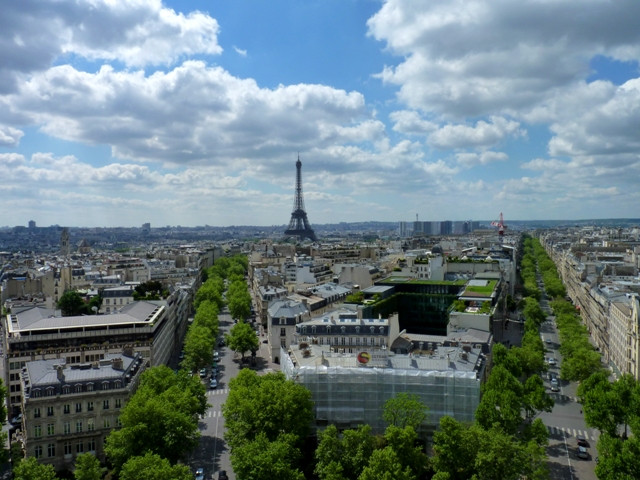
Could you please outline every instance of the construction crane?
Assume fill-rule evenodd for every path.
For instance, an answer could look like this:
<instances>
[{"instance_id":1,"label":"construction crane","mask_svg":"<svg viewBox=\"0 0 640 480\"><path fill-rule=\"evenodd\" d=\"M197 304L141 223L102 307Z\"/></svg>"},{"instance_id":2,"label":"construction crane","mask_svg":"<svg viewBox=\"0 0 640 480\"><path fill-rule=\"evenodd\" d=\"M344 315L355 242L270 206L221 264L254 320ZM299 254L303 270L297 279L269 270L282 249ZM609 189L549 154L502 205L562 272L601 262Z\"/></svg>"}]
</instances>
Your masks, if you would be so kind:
<instances>
[{"instance_id":1,"label":"construction crane","mask_svg":"<svg viewBox=\"0 0 640 480\"><path fill-rule=\"evenodd\" d=\"M507 228L507 227L504 223L503 217L503 213L501 212L500 211L499 220L492 221L490 225L498 228L498 232L500 243L502 243L504 235L504 230L508 229Z\"/></svg>"}]
</instances>

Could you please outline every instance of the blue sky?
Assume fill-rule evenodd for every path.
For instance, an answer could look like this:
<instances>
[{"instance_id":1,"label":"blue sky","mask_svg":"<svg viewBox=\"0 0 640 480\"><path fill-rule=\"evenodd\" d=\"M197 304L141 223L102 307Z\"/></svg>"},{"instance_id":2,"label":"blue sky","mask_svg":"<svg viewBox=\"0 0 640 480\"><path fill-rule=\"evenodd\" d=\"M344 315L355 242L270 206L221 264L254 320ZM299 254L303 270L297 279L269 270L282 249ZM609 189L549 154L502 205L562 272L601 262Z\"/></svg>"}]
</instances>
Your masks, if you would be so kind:
<instances>
[{"instance_id":1,"label":"blue sky","mask_svg":"<svg viewBox=\"0 0 640 480\"><path fill-rule=\"evenodd\" d=\"M581 2L554 0L292 0L106 1L4 2L0 26L0 165L0 225L41 225L101 226L178 225L276 225L288 223L292 210L297 155L301 157L306 210L312 224L374 220L437 220L496 219L501 211L507 220L639 217L640 197L640 2L593 0Z\"/></svg>"}]
</instances>

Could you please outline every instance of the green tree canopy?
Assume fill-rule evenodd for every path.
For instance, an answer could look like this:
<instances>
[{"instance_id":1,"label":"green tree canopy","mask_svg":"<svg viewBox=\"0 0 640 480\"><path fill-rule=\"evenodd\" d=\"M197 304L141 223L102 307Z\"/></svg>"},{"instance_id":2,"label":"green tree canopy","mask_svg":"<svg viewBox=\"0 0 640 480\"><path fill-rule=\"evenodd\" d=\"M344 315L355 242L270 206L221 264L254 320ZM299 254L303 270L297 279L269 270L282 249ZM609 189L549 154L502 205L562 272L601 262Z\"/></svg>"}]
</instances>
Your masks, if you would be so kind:
<instances>
[{"instance_id":1,"label":"green tree canopy","mask_svg":"<svg viewBox=\"0 0 640 480\"><path fill-rule=\"evenodd\" d=\"M44 464L40 464L35 457L28 457L20 462L13 470L14 480L59 480L52 465Z\"/></svg>"},{"instance_id":2,"label":"green tree canopy","mask_svg":"<svg viewBox=\"0 0 640 480\"><path fill-rule=\"evenodd\" d=\"M86 313L86 305L82 297L79 292L72 290L66 290L60 298L56 306L61 309L63 316L72 316L81 315L82 313Z\"/></svg>"},{"instance_id":3,"label":"green tree canopy","mask_svg":"<svg viewBox=\"0 0 640 480\"><path fill-rule=\"evenodd\" d=\"M263 433L269 441L274 441L283 433L293 434L300 442L308 434L313 416L311 394L306 388L289 380L280 372L259 376L251 369L242 369L238 375L229 381L229 395L223 407L226 428L225 437L232 451L245 442L255 439L258 434Z\"/></svg>"},{"instance_id":4,"label":"green tree canopy","mask_svg":"<svg viewBox=\"0 0 640 480\"><path fill-rule=\"evenodd\" d=\"M147 452L144 456L136 456L129 458L123 466L119 476L120 480L193 480L193 475L187 465L173 465L165 458L151 452Z\"/></svg>"},{"instance_id":5,"label":"green tree canopy","mask_svg":"<svg viewBox=\"0 0 640 480\"><path fill-rule=\"evenodd\" d=\"M122 428L111 432L106 441L105 452L117 472L131 456L142 456L148 452L155 453L175 463L196 446L199 438L198 415L204 414L207 407L205 389L198 377L194 377L181 370L177 373L165 366L157 366L149 369L142 374L140 385L122 411L120 418Z\"/></svg>"},{"instance_id":6,"label":"green tree canopy","mask_svg":"<svg viewBox=\"0 0 640 480\"><path fill-rule=\"evenodd\" d=\"M300 452L295 446L298 440L295 435L281 434L271 442L262 431L253 439L243 443L234 449L231 456L231 461L234 471L239 478L245 480L304 480L304 475L296 466L301 456Z\"/></svg>"},{"instance_id":7,"label":"green tree canopy","mask_svg":"<svg viewBox=\"0 0 640 480\"><path fill-rule=\"evenodd\" d=\"M105 469L101 465L97 457L91 453L84 453L77 456L76 459L73 473L75 480L102 480Z\"/></svg>"},{"instance_id":8,"label":"green tree canopy","mask_svg":"<svg viewBox=\"0 0 640 480\"><path fill-rule=\"evenodd\" d=\"M231 328L229 333L225 337L225 341L227 346L236 353L240 353L243 359L248 351L257 351L259 344L259 340L255 332L251 326L243 321L240 321Z\"/></svg>"},{"instance_id":9,"label":"green tree canopy","mask_svg":"<svg viewBox=\"0 0 640 480\"><path fill-rule=\"evenodd\" d=\"M383 412L383 418L387 424L402 428L409 426L417 430L428 417L428 407L422 403L417 395L401 392L396 395L385 402Z\"/></svg>"}]
</instances>

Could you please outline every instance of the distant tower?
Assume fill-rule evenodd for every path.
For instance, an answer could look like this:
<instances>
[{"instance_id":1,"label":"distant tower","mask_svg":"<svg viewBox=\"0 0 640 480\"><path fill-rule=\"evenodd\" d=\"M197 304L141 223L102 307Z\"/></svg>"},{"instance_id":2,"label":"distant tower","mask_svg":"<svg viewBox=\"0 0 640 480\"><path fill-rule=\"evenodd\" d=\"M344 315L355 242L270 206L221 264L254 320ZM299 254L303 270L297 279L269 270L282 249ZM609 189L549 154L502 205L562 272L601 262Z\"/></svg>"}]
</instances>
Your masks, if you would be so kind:
<instances>
[{"instance_id":1,"label":"distant tower","mask_svg":"<svg viewBox=\"0 0 640 480\"><path fill-rule=\"evenodd\" d=\"M501 245L503 243L504 233L505 229L508 227L504 224L503 213L501 212L500 211L499 220L498 220L491 222L491 225L498 228L499 241Z\"/></svg>"},{"instance_id":2,"label":"distant tower","mask_svg":"<svg viewBox=\"0 0 640 480\"><path fill-rule=\"evenodd\" d=\"M304 206L302 187L301 170L301 162L299 156L296 165L296 183L293 210L288 228L284 233L291 236L298 236L301 240L304 238L308 238L312 241L316 241L317 239L314 232L309 223Z\"/></svg>"},{"instance_id":3,"label":"distant tower","mask_svg":"<svg viewBox=\"0 0 640 480\"><path fill-rule=\"evenodd\" d=\"M70 253L70 238L69 231L67 227L63 227L61 234L60 245L60 251L61 255L68 256Z\"/></svg>"}]
</instances>

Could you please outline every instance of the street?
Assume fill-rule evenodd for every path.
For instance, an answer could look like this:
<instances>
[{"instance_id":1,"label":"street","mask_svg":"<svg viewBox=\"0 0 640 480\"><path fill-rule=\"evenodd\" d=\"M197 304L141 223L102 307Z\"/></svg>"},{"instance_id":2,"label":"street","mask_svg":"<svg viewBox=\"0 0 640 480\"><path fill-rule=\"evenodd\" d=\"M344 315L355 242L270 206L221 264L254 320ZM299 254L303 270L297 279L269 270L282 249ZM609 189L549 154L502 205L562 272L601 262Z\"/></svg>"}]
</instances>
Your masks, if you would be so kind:
<instances>
[{"instance_id":1,"label":"street","mask_svg":"<svg viewBox=\"0 0 640 480\"><path fill-rule=\"evenodd\" d=\"M193 470L198 467L204 467L206 479L218 480L218 473L224 469L231 480L235 479L230 462L230 453L224 440L225 423L222 413L222 407L228 396L229 380L235 377L240 371L240 357L226 347L215 347L219 354L218 367L219 371L217 388L207 390L207 402L211 405L204 416L200 419L199 428L201 435L199 446L192 454L190 463ZM268 358L266 345L261 341L265 338L260 336L260 348L257 354L255 370L260 374L278 370L277 366L270 364L266 359ZM233 325L233 321L226 307L219 315L219 338L223 338ZM209 378L202 380L208 388Z\"/></svg>"},{"instance_id":2,"label":"street","mask_svg":"<svg viewBox=\"0 0 640 480\"><path fill-rule=\"evenodd\" d=\"M576 395L577 383L561 380L559 375L562 359L559 350L559 341L554 320L547 300L543 299L540 304L547 315L547 319L540 328L540 333L546 350L545 359L553 358L558 362L554 365L548 365L549 371L557 374L559 392L549 392L555 403L552 412L542 412L539 416L547 427L549 431L549 445L547 449L551 479L558 480L596 480L595 470L596 446L598 435L597 430L586 427L580 404ZM588 459L578 458L577 451L577 436L583 436L588 442ZM545 384L551 389L550 380L545 376Z\"/></svg>"}]
</instances>

